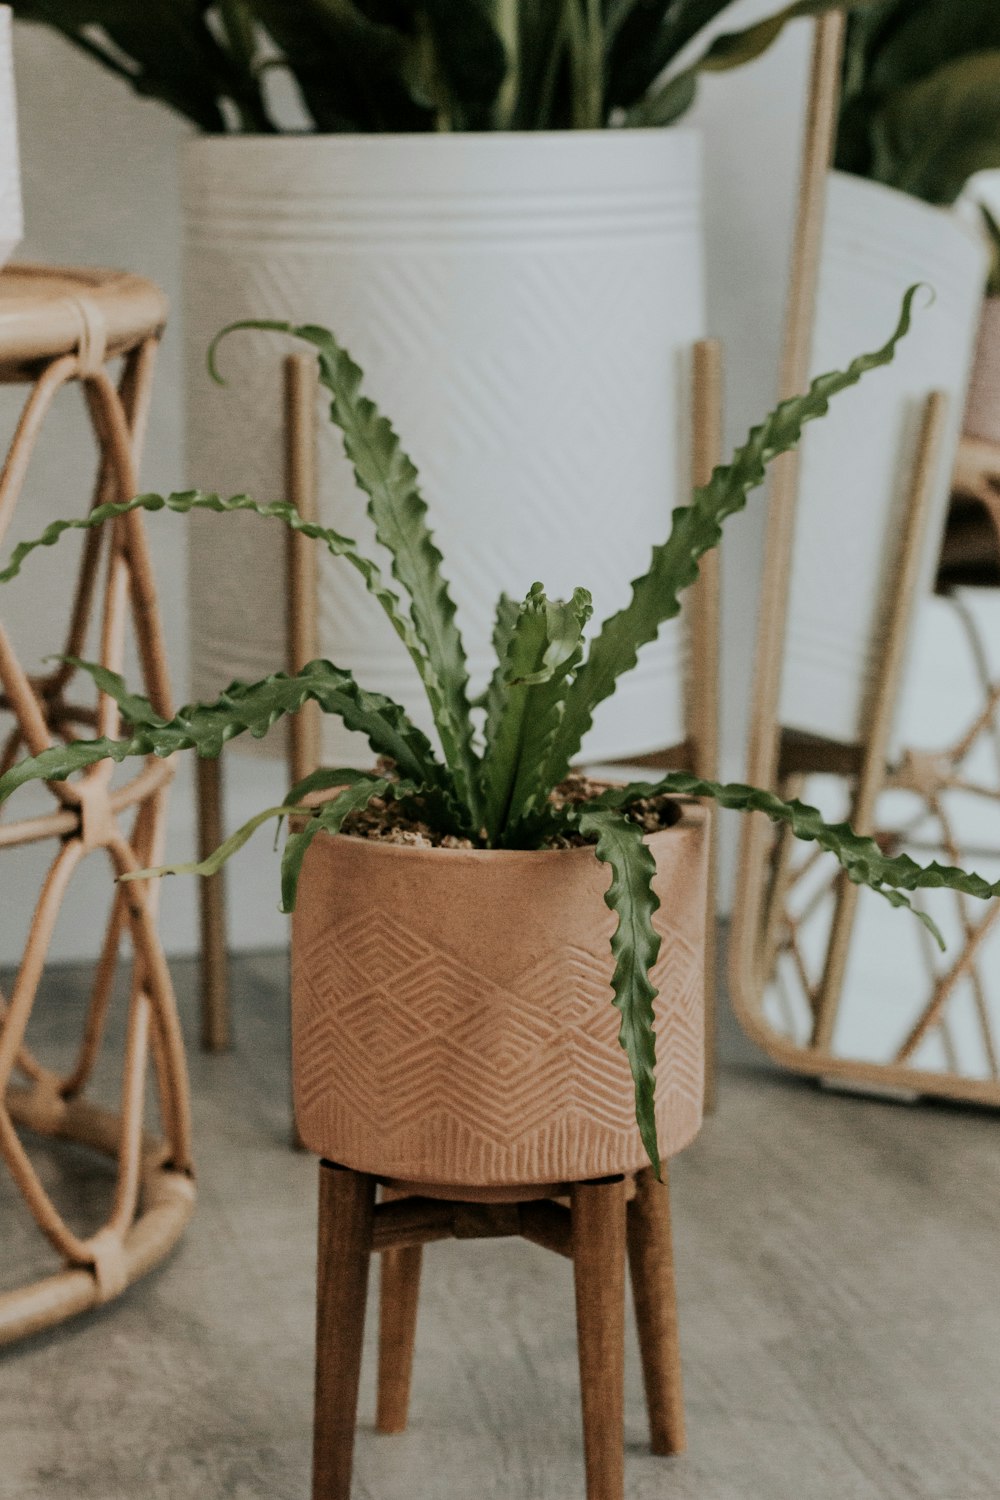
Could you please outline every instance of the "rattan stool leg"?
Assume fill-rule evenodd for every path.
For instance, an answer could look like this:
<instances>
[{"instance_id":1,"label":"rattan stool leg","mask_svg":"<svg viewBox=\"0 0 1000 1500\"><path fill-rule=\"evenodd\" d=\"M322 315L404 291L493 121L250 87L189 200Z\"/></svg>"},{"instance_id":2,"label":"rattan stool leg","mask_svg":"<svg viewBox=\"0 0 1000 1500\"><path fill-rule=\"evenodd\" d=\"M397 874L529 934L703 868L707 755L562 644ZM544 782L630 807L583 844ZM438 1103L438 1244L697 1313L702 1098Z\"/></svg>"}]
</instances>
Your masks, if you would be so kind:
<instances>
[{"instance_id":1,"label":"rattan stool leg","mask_svg":"<svg viewBox=\"0 0 1000 1500\"><path fill-rule=\"evenodd\" d=\"M381 1259L378 1394L376 1426L381 1433L398 1433L405 1430L407 1423L413 1365L422 1258L422 1247L418 1245L398 1248L384 1252Z\"/></svg>"},{"instance_id":2,"label":"rattan stool leg","mask_svg":"<svg viewBox=\"0 0 1000 1500\"><path fill-rule=\"evenodd\" d=\"M316 1368L312 1500L349 1500L352 1468L376 1185L376 1179L323 1162L320 1168L317 1301Z\"/></svg>"},{"instance_id":3,"label":"rattan stool leg","mask_svg":"<svg viewBox=\"0 0 1000 1500\"><path fill-rule=\"evenodd\" d=\"M626 1191L624 1179L618 1179L572 1186L572 1228L587 1500L624 1500L624 1311L626 1232Z\"/></svg>"},{"instance_id":4,"label":"rattan stool leg","mask_svg":"<svg viewBox=\"0 0 1000 1500\"><path fill-rule=\"evenodd\" d=\"M637 1175L635 1196L628 1206L628 1250L648 1411L652 1453L662 1455L682 1453L686 1446L681 1367L667 1169L664 1162L662 1183L657 1181L650 1169Z\"/></svg>"}]
</instances>

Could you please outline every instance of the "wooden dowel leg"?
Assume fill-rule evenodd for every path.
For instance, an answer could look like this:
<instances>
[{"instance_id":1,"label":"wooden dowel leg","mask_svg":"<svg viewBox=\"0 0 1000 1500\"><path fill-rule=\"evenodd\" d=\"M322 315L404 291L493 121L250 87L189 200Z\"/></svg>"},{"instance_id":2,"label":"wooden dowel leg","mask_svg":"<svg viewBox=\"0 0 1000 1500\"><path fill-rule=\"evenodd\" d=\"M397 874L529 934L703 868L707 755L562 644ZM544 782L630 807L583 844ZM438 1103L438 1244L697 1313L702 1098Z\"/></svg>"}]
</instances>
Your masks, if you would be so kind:
<instances>
[{"instance_id":1,"label":"wooden dowel leg","mask_svg":"<svg viewBox=\"0 0 1000 1500\"><path fill-rule=\"evenodd\" d=\"M681 1367L667 1169L664 1162L662 1183L657 1181L650 1169L637 1175L635 1196L628 1206L628 1252L648 1410L652 1453L664 1455L682 1453L686 1445Z\"/></svg>"},{"instance_id":2,"label":"wooden dowel leg","mask_svg":"<svg viewBox=\"0 0 1000 1500\"><path fill-rule=\"evenodd\" d=\"M376 1185L373 1178L323 1162L320 1168L317 1292L316 1362L312 1500L349 1500L350 1492Z\"/></svg>"},{"instance_id":3,"label":"wooden dowel leg","mask_svg":"<svg viewBox=\"0 0 1000 1500\"><path fill-rule=\"evenodd\" d=\"M201 1042L204 1050L214 1052L225 1050L230 1044L230 1017L224 875L220 872L212 877L198 882L199 890L201 938ZM215 850L224 840L224 821L222 807L222 776L220 760L196 760L197 774L197 810L199 858L204 858Z\"/></svg>"},{"instance_id":4,"label":"wooden dowel leg","mask_svg":"<svg viewBox=\"0 0 1000 1500\"><path fill-rule=\"evenodd\" d=\"M624 1299L626 1223L626 1193L624 1179L572 1186L572 1232L585 1459L587 1500L624 1500Z\"/></svg>"},{"instance_id":5,"label":"wooden dowel leg","mask_svg":"<svg viewBox=\"0 0 1000 1500\"><path fill-rule=\"evenodd\" d=\"M416 1245L385 1251L381 1257L379 1356L377 1413L376 1426L383 1434L404 1432L407 1424L413 1363L423 1247Z\"/></svg>"}]
</instances>

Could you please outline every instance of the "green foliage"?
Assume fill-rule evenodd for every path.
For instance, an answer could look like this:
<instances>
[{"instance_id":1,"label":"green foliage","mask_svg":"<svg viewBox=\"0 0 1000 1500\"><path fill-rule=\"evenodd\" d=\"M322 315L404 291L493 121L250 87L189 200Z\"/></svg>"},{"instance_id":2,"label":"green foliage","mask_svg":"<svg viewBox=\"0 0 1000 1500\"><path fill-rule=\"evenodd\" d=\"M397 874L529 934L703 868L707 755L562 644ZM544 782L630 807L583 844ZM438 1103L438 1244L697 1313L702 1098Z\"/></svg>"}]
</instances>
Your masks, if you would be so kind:
<instances>
[{"instance_id":1,"label":"green foliage","mask_svg":"<svg viewBox=\"0 0 1000 1500\"><path fill-rule=\"evenodd\" d=\"M991 259L986 291L988 297L1000 297L1000 223L985 204L980 203L980 209L991 250Z\"/></svg>"},{"instance_id":2,"label":"green foliage","mask_svg":"<svg viewBox=\"0 0 1000 1500\"><path fill-rule=\"evenodd\" d=\"M716 39L670 80L662 77L708 24L727 11L733 0L391 0L106 0L12 0L15 16L50 25L136 88L186 116L205 132L282 130L264 86L268 68L283 68L293 79L310 126L320 132L391 132L571 129L670 123L689 106L701 71L736 67L765 51L788 20L832 8L836 0L799 0L763 22ZM876 0L847 0L859 7L871 6Z\"/></svg>"},{"instance_id":3,"label":"green foliage","mask_svg":"<svg viewBox=\"0 0 1000 1500\"><path fill-rule=\"evenodd\" d=\"M654 1026L654 1003L657 992L649 976L660 950L660 939L653 926L653 916L660 904L652 886L656 863L637 824L615 809L593 806L579 817L579 831L596 839L595 856L611 867L612 877L604 902L618 915L618 923L610 944L615 963L612 985L615 1005L622 1015L619 1040L628 1057L635 1090L636 1118L648 1156L657 1176L661 1175L654 1110L656 1052Z\"/></svg>"},{"instance_id":4,"label":"green foliage","mask_svg":"<svg viewBox=\"0 0 1000 1500\"><path fill-rule=\"evenodd\" d=\"M402 449L394 429L361 390L362 372L326 329L271 321L240 322L224 330L213 343L209 358L214 373L218 341L238 329L282 332L310 343L317 351L320 380L332 397L330 413L341 434L359 486L368 497L367 511L375 526L377 539L392 556L392 572L409 597L412 624L422 649L411 654L420 672L448 763L454 768L459 794L470 809L475 827L480 817L466 661L456 621L456 608L441 570L442 559L426 521L427 507L419 489L416 467Z\"/></svg>"},{"instance_id":5,"label":"green foliage","mask_svg":"<svg viewBox=\"0 0 1000 1500\"><path fill-rule=\"evenodd\" d=\"M290 677L282 672L254 684L233 683L214 703L189 705L167 721L105 667L75 661L120 707L128 729L120 740L73 741L19 761L0 777L0 802L30 780L62 780L96 762L193 750L202 757L218 757L226 741L245 732L258 736L310 700L368 738L372 751L394 763L371 772L320 770L293 788L285 802L250 821L207 861L165 869L211 873L271 817L294 819L282 861L282 904L292 907L305 852L317 834L338 834L347 818L377 798L394 798L442 833L488 848L543 848L552 834L583 836L612 873L606 900L619 919L612 943L614 1002L622 1015L620 1035L635 1080L637 1117L647 1150L655 1164L653 987L649 974L657 953L652 856L628 808L637 798L671 794L713 798L725 807L762 812L835 856L851 880L872 888L895 905L909 905L905 892L942 886L984 899L1000 891L978 876L934 864L923 868L904 855L891 858L845 825L826 825L817 810L755 788L706 782L686 773L610 791L582 805L563 805L552 795L577 753L595 710L679 606L679 595L697 576L699 559L720 540L723 523L762 481L771 458L796 446L805 423L825 414L830 399L891 359L909 326L916 287L905 296L897 326L884 346L813 382L806 394L782 403L674 517L670 537L654 550L648 572L634 582L631 601L586 641L591 595L579 588L568 601L549 600L538 583L521 604L501 597L494 635L498 664L480 701L470 703L462 639L414 468L390 425L361 391L361 372L325 329L276 326L314 345L331 410L405 603L349 538L300 518L289 506L192 492L103 505L81 520L58 522L15 549L0 582L14 578L32 552L74 530L94 528L129 511L254 511L314 539L357 569L409 649L433 712L441 755L397 703L360 687L347 672L321 660ZM325 791L331 796L306 809L303 799ZM473 710L486 710L478 733Z\"/></svg>"},{"instance_id":6,"label":"green foliage","mask_svg":"<svg viewBox=\"0 0 1000 1500\"><path fill-rule=\"evenodd\" d=\"M1000 167L1000 9L995 0L882 0L851 17L846 48L843 103L837 145L837 167L875 179L936 204L951 204L973 172Z\"/></svg>"}]
</instances>

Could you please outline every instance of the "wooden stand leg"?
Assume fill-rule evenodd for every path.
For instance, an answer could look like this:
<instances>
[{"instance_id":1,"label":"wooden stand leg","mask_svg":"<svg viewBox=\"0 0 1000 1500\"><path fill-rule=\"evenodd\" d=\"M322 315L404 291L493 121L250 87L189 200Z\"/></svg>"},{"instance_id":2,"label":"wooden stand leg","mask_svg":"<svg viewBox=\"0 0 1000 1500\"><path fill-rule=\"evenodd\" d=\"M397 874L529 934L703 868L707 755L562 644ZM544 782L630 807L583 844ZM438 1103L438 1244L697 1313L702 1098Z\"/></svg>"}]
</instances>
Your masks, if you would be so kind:
<instances>
[{"instance_id":1,"label":"wooden stand leg","mask_svg":"<svg viewBox=\"0 0 1000 1500\"><path fill-rule=\"evenodd\" d=\"M624 1301L626 1218L626 1189L621 1178L572 1186L572 1233L585 1457L587 1500L624 1500Z\"/></svg>"},{"instance_id":2,"label":"wooden stand leg","mask_svg":"<svg viewBox=\"0 0 1000 1500\"><path fill-rule=\"evenodd\" d=\"M320 1169L315 1403L312 1500L349 1500L360 1373L376 1184L373 1178L323 1162Z\"/></svg>"},{"instance_id":3,"label":"wooden stand leg","mask_svg":"<svg viewBox=\"0 0 1000 1500\"><path fill-rule=\"evenodd\" d=\"M377 1415L376 1424L381 1433L398 1433L406 1430L413 1364L422 1257L422 1247L418 1245L399 1248L384 1252L381 1258L379 1358Z\"/></svg>"},{"instance_id":4,"label":"wooden stand leg","mask_svg":"<svg viewBox=\"0 0 1000 1500\"><path fill-rule=\"evenodd\" d=\"M204 1050L214 1052L226 1050L230 1043L230 1018L224 876L221 872L199 883L201 938L201 1042ZM205 858L223 842L222 775L220 761L200 759L196 760L197 772L197 806L199 858Z\"/></svg>"},{"instance_id":5,"label":"wooden stand leg","mask_svg":"<svg viewBox=\"0 0 1000 1500\"><path fill-rule=\"evenodd\" d=\"M628 1251L649 1418L652 1453L662 1455L682 1453L686 1447L682 1382L667 1170L664 1162L662 1183L657 1181L650 1169L637 1175L635 1196L628 1206Z\"/></svg>"}]
</instances>

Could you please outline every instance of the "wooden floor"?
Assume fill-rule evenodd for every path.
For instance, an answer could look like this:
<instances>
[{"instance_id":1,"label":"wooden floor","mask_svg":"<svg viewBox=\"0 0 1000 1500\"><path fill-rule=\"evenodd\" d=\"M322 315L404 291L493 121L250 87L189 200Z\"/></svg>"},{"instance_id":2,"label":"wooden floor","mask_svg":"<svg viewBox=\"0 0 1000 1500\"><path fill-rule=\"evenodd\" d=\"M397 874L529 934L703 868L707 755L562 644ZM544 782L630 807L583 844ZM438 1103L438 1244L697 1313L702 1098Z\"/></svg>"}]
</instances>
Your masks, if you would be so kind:
<instances>
[{"instance_id":1,"label":"wooden floor","mask_svg":"<svg viewBox=\"0 0 1000 1500\"><path fill-rule=\"evenodd\" d=\"M719 1111L672 1172L690 1449L683 1459L653 1459L645 1451L638 1354L629 1348L627 1399L627 1494L638 1500L998 1500L1000 1484L1000 1120L981 1112L891 1105L825 1094L778 1077L729 1040ZM308 1489L316 1169L313 1160L288 1152L284 962L270 956L240 961L237 974L239 1051L219 1059L193 1058L201 1204L188 1238L171 1262L117 1305L15 1350L0 1360L0 1500L306 1500ZM366 1360L354 1493L366 1500L583 1500L571 1281L567 1264L523 1242L434 1245L427 1254L411 1430L399 1438L374 1435L371 1349ZM0 1182L0 1285L13 1283L20 1264L44 1268L25 1216ZM50 981L39 1037L57 1045L79 1004L78 977L68 971ZM192 967L178 965L189 1036L196 1034ZM49 1178L57 1187L65 1173L53 1156Z\"/></svg>"}]
</instances>

